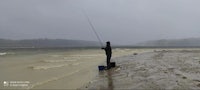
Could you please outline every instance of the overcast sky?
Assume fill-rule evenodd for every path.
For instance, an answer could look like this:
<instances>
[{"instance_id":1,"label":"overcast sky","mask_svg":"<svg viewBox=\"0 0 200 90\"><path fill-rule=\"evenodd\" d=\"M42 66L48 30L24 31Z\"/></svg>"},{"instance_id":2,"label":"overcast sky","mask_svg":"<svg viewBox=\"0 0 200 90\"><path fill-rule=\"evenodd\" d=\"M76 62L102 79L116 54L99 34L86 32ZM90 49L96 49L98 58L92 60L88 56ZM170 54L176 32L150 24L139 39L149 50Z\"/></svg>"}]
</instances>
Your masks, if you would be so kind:
<instances>
[{"instance_id":1,"label":"overcast sky","mask_svg":"<svg viewBox=\"0 0 200 90\"><path fill-rule=\"evenodd\" d=\"M134 44L140 42L151 40L164 39L176 39L183 38L200 37L200 0L0 0L0 38L13 39L31 39L40 38L63 39L70 39L87 40L98 41L88 22L82 11L83 10L86 12L100 37L104 41L108 40L115 44Z\"/></svg>"}]
</instances>

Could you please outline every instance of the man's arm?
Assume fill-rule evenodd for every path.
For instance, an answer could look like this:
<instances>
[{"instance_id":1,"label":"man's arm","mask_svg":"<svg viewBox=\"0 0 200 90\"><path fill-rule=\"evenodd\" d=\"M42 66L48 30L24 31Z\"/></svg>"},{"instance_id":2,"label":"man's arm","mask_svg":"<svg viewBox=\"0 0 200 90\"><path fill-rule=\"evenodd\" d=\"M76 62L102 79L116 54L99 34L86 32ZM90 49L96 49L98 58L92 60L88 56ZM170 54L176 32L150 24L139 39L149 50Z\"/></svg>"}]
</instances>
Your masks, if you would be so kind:
<instances>
[{"instance_id":1,"label":"man's arm","mask_svg":"<svg viewBox=\"0 0 200 90\"><path fill-rule=\"evenodd\" d=\"M103 46L101 49L105 49Z\"/></svg>"}]
</instances>

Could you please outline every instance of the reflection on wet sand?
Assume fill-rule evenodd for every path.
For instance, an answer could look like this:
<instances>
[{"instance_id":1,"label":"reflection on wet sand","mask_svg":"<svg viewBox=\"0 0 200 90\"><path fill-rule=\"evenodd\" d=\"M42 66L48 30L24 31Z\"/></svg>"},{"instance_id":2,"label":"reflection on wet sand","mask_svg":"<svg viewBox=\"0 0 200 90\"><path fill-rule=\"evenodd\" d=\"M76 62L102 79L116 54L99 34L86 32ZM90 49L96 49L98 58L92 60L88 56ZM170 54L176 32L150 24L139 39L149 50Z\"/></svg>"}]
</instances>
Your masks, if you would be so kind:
<instances>
[{"instance_id":1,"label":"reflection on wet sand","mask_svg":"<svg viewBox=\"0 0 200 90\"><path fill-rule=\"evenodd\" d=\"M103 90L114 90L113 80L112 76L113 74L113 70L111 69L112 70L108 70L100 72L99 73L99 78L101 78L105 80L106 83L107 81L107 85L100 85L100 88L98 89ZM105 77L106 77L106 78L105 79ZM102 81L102 83L103 83L103 82Z\"/></svg>"},{"instance_id":2,"label":"reflection on wet sand","mask_svg":"<svg viewBox=\"0 0 200 90\"><path fill-rule=\"evenodd\" d=\"M107 89L109 90L113 90L114 86L113 85L112 73L111 70L108 70L107 73L108 85Z\"/></svg>"}]
</instances>

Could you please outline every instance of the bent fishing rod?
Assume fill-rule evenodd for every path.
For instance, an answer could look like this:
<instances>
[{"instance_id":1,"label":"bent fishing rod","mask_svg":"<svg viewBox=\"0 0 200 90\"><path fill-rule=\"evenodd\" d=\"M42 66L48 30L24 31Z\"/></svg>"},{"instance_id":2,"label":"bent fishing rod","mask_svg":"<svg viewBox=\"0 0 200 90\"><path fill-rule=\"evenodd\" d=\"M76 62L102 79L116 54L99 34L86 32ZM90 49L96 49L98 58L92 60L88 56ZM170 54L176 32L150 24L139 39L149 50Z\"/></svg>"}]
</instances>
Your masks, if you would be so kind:
<instances>
[{"instance_id":1,"label":"bent fishing rod","mask_svg":"<svg viewBox=\"0 0 200 90\"><path fill-rule=\"evenodd\" d=\"M92 30L96 36L101 46L102 48L103 46L103 45L102 41L99 36L95 29L95 28L90 20L90 19L84 10L82 10L83 13L87 19L88 22Z\"/></svg>"}]
</instances>

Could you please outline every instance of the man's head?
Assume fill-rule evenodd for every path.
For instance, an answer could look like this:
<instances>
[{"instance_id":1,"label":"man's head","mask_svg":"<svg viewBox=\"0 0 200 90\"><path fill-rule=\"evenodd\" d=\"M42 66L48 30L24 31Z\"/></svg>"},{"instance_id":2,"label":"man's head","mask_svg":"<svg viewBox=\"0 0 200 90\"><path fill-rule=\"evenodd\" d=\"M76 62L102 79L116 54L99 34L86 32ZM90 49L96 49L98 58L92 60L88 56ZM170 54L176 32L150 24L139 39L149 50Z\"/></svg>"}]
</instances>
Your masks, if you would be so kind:
<instances>
[{"instance_id":1,"label":"man's head","mask_svg":"<svg viewBox=\"0 0 200 90\"><path fill-rule=\"evenodd\" d=\"M106 42L107 46L110 46L110 41L108 41Z\"/></svg>"}]
</instances>

